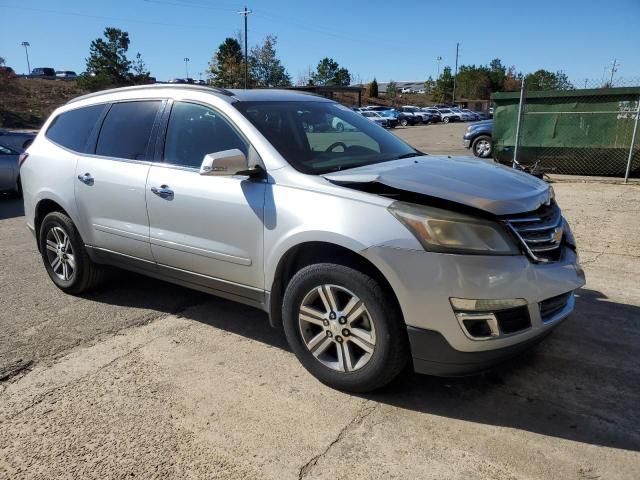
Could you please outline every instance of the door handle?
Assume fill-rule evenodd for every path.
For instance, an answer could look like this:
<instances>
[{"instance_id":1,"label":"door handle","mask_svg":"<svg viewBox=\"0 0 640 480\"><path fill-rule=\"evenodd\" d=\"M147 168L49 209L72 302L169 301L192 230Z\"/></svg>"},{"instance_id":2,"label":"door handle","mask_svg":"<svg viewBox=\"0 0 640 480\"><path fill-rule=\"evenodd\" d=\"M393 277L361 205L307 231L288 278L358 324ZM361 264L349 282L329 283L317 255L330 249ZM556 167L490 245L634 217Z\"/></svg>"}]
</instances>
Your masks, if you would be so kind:
<instances>
[{"instance_id":1,"label":"door handle","mask_svg":"<svg viewBox=\"0 0 640 480\"><path fill-rule=\"evenodd\" d=\"M77 179L87 185L93 185L94 183L94 179L91 175L90 173L86 173L82 175L78 175Z\"/></svg>"},{"instance_id":2,"label":"door handle","mask_svg":"<svg viewBox=\"0 0 640 480\"><path fill-rule=\"evenodd\" d=\"M164 199L168 198L173 197L174 193L167 185L162 185L159 187L151 187L151 191L155 194Z\"/></svg>"}]
</instances>

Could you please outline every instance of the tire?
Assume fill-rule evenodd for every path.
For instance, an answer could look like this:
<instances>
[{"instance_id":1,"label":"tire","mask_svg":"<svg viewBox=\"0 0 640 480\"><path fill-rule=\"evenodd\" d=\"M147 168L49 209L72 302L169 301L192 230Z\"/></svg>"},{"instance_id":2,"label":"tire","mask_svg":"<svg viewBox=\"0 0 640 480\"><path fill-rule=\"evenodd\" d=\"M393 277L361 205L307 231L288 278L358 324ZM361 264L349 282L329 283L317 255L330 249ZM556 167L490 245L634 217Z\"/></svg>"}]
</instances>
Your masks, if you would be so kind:
<instances>
[{"instance_id":1,"label":"tire","mask_svg":"<svg viewBox=\"0 0 640 480\"><path fill-rule=\"evenodd\" d=\"M408 125L408 120L405 118L403 118L399 120L399 122L400 126L405 127Z\"/></svg>"},{"instance_id":2,"label":"tire","mask_svg":"<svg viewBox=\"0 0 640 480\"><path fill-rule=\"evenodd\" d=\"M96 286L102 279L104 275L104 269L90 260L79 233L70 218L61 212L52 212L45 216L41 225L38 238L42 260L49 276L56 286L66 293L73 294L80 294ZM69 241L64 240L65 236Z\"/></svg>"},{"instance_id":3,"label":"tire","mask_svg":"<svg viewBox=\"0 0 640 480\"><path fill-rule=\"evenodd\" d=\"M342 122L338 122L336 126L336 130L339 132L343 132L344 130L344 124Z\"/></svg>"},{"instance_id":4,"label":"tire","mask_svg":"<svg viewBox=\"0 0 640 480\"><path fill-rule=\"evenodd\" d=\"M448 117L444 117L442 121L443 123L448 124L450 121L450 117L446 116Z\"/></svg>"},{"instance_id":5,"label":"tire","mask_svg":"<svg viewBox=\"0 0 640 480\"><path fill-rule=\"evenodd\" d=\"M481 135L475 138L472 144L472 149L475 156L481 158L487 158L491 157L492 153L492 140L490 136L486 135Z\"/></svg>"},{"instance_id":6,"label":"tire","mask_svg":"<svg viewBox=\"0 0 640 480\"><path fill-rule=\"evenodd\" d=\"M383 387L400 374L408 363L410 350L404 321L395 303L375 279L353 268L330 263L320 263L303 268L293 277L286 289L283 301L283 326L288 343L303 366L321 382L333 388L351 392L369 392ZM356 298L363 304L363 311L357 302L350 310L353 318L348 320L340 315ZM330 313L328 291L339 309ZM321 299L320 288L325 296L326 303ZM303 319L300 314L303 307L306 315Z\"/></svg>"}]
</instances>

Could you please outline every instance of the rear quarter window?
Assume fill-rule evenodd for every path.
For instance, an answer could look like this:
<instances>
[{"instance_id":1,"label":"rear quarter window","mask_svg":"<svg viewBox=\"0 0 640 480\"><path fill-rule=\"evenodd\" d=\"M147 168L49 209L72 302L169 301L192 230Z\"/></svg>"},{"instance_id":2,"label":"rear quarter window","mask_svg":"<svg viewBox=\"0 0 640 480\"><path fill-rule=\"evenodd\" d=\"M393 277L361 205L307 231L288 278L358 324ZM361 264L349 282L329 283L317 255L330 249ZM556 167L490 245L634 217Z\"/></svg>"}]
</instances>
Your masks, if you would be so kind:
<instances>
[{"instance_id":1,"label":"rear quarter window","mask_svg":"<svg viewBox=\"0 0 640 480\"><path fill-rule=\"evenodd\" d=\"M96 123L100 117L106 105L94 105L64 112L59 115L53 120L46 133L46 137L52 141L68 149L79 152L85 152L85 147L88 139Z\"/></svg>"}]
</instances>

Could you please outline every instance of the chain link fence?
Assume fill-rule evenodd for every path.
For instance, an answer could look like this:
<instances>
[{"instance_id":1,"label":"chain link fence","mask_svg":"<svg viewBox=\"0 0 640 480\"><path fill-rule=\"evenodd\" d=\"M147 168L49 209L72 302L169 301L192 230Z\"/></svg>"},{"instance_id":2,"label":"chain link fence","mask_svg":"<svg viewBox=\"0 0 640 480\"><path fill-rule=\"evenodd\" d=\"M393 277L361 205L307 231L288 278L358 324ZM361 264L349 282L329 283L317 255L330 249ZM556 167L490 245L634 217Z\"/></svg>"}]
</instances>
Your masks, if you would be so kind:
<instances>
[{"instance_id":1,"label":"chain link fence","mask_svg":"<svg viewBox=\"0 0 640 480\"><path fill-rule=\"evenodd\" d=\"M548 173L618 177L640 177L640 133L638 129L638 119L640 115L640 87L615 86L610 88L610 82L595 88L548 91L539 85L523 85L521 92L498 93L494 95L495 108L493 134L496 159L502 163L511 164L517 163L530 167L534 165ZM589 86L589 80L584 83Z\"/></svg>"}]
</instances>

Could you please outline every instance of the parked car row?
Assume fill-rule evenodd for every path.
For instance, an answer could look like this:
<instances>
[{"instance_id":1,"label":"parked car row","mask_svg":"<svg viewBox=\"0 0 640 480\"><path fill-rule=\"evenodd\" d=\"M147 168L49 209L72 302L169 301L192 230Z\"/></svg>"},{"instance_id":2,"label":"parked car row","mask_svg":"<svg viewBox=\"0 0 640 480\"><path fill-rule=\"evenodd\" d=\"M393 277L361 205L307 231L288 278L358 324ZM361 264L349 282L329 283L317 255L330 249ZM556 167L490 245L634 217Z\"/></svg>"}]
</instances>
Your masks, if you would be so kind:
<instances>
[{"instance_id":1,"label":"parked car row","mask_svg":"<svg viewBox=\"0 0 640 480\"><path fill-rule=\"evenodd\" d=\"M207 85L207 82L204 80L196 80L192 78L173 78L168 81L168 83L175 84L188 84L203 85Z\"/></svg>"},{"instance_id":2,"label":"parked car row","mask_svg":"<svg viewBox=\"0 0 640 480\"><path fill-rule=\"evenodd\" d=\"M373 111L382 116L396 118L400 126L435 123L439 122L446 123L458 121L463 122L485 120L489 116L481 112L475 112L468 109L461 109L457 107L420 107L407 105L395 108L384 106L369 106L355 109L361 113Z\"/></svg>"},{"instance_id":3,"label":"parked car row","mask_svg":"<svg viewBox=\"0 0 640 480\"><path fill-rule=\"evenodd\" d=\"M50 67L38 67L32 69L31 73L26 77L30 78L53 79L59 79L74 80L78 78L76 72L68 70L56 70Z\"/></svg>"}]
</instances>

